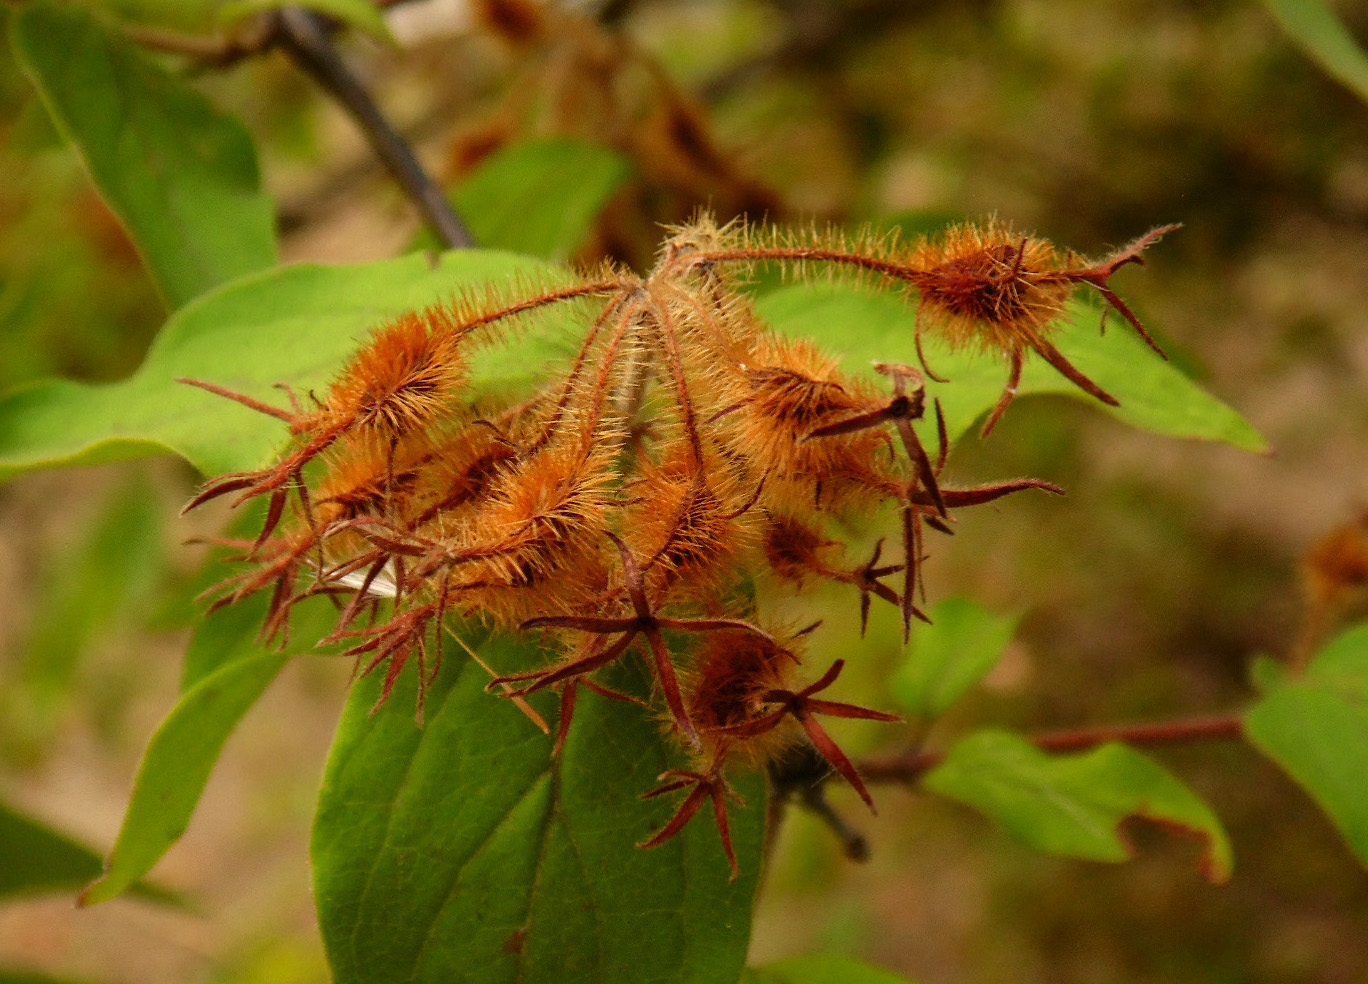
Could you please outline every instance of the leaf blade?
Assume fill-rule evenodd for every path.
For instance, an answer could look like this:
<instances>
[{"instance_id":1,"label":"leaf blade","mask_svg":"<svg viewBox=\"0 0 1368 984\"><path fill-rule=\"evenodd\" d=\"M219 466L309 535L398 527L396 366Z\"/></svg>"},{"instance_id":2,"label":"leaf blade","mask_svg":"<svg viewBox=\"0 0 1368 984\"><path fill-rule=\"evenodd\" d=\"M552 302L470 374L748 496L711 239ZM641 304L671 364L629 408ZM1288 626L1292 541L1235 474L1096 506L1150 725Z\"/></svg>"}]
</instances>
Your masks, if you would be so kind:
<instances>
[{"instance_id":1,"label":"leaf blade","mask_svg":"<svg viewBox=\"0 0 1368 984\"><path fill-rule=\"evenodd\" d=\"M288 660L289 654L271 652L237 660L221 667L189 689L154 733L144 753L121 830L100 877L89 884L79 897L79 905L92 905L118 896L146 874L183 832L228 735Z\"/></svg>"},{"instance_id":2,"label":"leaf blade","mask_svg":"<svg viewBox=\"0 0 1368 984\"><path fill-rule=\"evenodd\" d=\"M1028 357L1018 395L1057 394L1084 401L1131 425L1170 436L1222 442L1247 450L1265 452L1268 444L1244 418L1152 352L1131 332L1119 327L1099 334L1100 312L1089 304L1074 300L1058 326L1055 344L1077 367L1120 400L1120 407L1105 407L1037 358ZM845 370L887 383L867 368L875 361L918 364L913 337L914 309L895 294L841 284L796 284L765 293L755 301L756 310L783 334L811 338L842 358ZM995 404L1007 381L1007 367L1002 361L970 351L953 352L931 337L924 344L930 368L951 381L948 385L926 380L927 398L941 400L951 441L957 441Z\"/></svg>"},{"instance_id":3,"label":"leaf blade","mask_svg":"<svg viewBox=\"0 0 1368 984\"><path fill-rule=\"evenodd\" d=\"M587 142L557 138L519 141L494 151L461 181L451 196L455 208L466 220L476 241L484 247L506 250L557 261L567 260L584 241L606 204L633 172L627 159L605 147ZM429 233L419 238L419 245L430 246L435 243Z\"/></svg>"},{"instance_id":4,"label":"leaf blade","mask_svg":"<svg viewBox=\"0 0 1368 984\"><path fill-rule=\"evenodd\" d=\"M1302 676L1282 676L1272 681L1261 698L1245 713L1244 730L1251 743L1297 782L1327 814L1361 864L1368 868L1368 798L1363 795L1363 777L1368 774L1368 622L1343 632L1315 656Z\"/></svg>"},{"instance_id":5,"label":"leaf blade","mask_svg":"<svg viewBox=\"0 0 1368 984\"><path fill-rule=\"evenodd\" d=\"M106 29L95 15L79 7L34 2L14 12L12 36L16 57L63 134L79 153L100 194L125 224L163 298L173 310L222 282L276 263L273 205L261 190L254 147L245 129L180 80L169 74L123 36Z\"/></svg>"},{"instance_id":6,"label":"leaf blade","mask_svg":"<svg viewBox=\"0 0 1368 984\"><path fill-rule=\"evenodd\" d=\"M373 263L334 267L306 264L264 271L227 284L173 314L134 376L117 384L95 387L54 379L0 396L0 480L34 469L113 461L155 453L176 452L207 475L255 467L267 460L287 437L280 423L224 399L176 382L177 376L208 379L271 402L283 401L275 384L286 383L301 392L325 385L367 330L400 313L443 301L458 291L519 276L565 276L536 261L504 253L465 251L442 254L433 267L420 255ZM517 353L507 347L480 350L471 360L475 390L527 384L544 364L573 350L553 325L542 332L521 337Z\"/></svg>"},{"instance_id":7,"label":"leaf blade","mask_svg":"<svg viewBox=\"0 0 1368 984\"><path fill-rule=\"evenodd\" d=\"M21 813L0 802L0 899L32 893L75 890L99 872L101 863L100 854L37 820Z\"/></svg>"},{"instance_id":8,"label":"leaf blade","mask_svg":"<svg viewBox=\"0 0 1368 984\"><path fill-rule=\"evenodd\" d=\"M661 847L645 851L633 847L667 817L673 804L639 799L670 760L656 725L635 706L582 693L562 759L549 760L550 742L511 705L483 692L487 674L469 661L445 669L427 695L427 725L420 731L412 724L413 675L405 674L389 703L369 717L379 681L362 680L352 693L325 776L312 849L320 924L338 984L377 979L416 981L553 979L559 981L734 980L742 968L759 862L763 790L756 780L743 783L750 808L731 811L733 836L742 864L742 880L729 885L728 867L716 830L701 820ZM495 638L480 649L496 667L537 657L532 647Z\"/></svg>"},{"instance_id":9,"label":"leaf blade","mask_svg":"<svg viewBox=\"0 0 1368 984\"><path fill-rule=\"evenodd\" d=\"M928 790L969 805L995 820L1022 842L1040 851L1090 860L1112 862L1130 860L1134 851L1118 830L1129 817L1141 817L1196 834L1204 840L1201 873L1214 883L1227 880L1233 867L1230 844L1222 826L1209 806L1158 764L1127 745L1112 742L1078 755L1049 756L1019 736L999 731L981 731L961 740L921 781Z\"/></svg>"},{"instance_id":10,"label":"leaf blade","mask_svg":"<svg viewBox=\"0 0 1368 984\"><path fill-rule=\"evenodd\" d=\"M1292 40L1329 75L1339 81L1368 103L1368 56L1329 6L1321 0L1263 0L1265 6Z\"/></svg>"},{"instance_id":11,"label":"leaf blade","mask_svg":"<svg viewBox=\"0 0 1368 984\"><path fill-rule=\"evenodd\" d=\"M931 614L931 625L917 622L903 660L890 679L891 693L904 711L927 720L940 716L996 665L1015 632L1019 617L1002 617L966 598L950 598L938 604Z\"/></svg>"}]
</instances>

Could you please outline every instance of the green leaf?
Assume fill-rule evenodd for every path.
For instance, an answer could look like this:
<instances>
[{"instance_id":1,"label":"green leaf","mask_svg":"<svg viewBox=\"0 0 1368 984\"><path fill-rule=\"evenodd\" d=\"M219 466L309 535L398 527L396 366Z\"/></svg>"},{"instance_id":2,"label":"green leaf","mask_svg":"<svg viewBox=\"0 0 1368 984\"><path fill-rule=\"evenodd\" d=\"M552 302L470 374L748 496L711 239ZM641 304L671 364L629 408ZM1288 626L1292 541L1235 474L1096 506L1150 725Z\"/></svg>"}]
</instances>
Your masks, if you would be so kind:
<instances>
[{"instance_id":1,"label":"green leaf","mask_svg":"<svg viewBox=\"0 0 1368 984\"><path fill-rule=\"evenodd\" d=\"M755 968L748 968L742 976L740 984L912 984L908 979L854 960L832 955L819 954L786 959Z\"/></svg>"},{"instance_id":2,"label":"green leaf","mask_svg":"<svg viewBox=\"0 0 1368 984\"><path fill-rule=\"evenodd\" d=\"M188 645L182 666L181 693L185 693L201 680L228 663L263 651L258 635L267 618L269 598L263 593L258 593L205 615L198 621Z\"/></svg>"},{"instance_id":3,"label":"green leaf","mask_svg":"<svg viewBox=\"0 0 1368 984\"><path fill-rule=\"evenodd\" d=\"M0 801L0 898L51 892L67 893L76 890L101 872L102 857L94 850L32 818L12 809ZM138 883L131 890L141 898L180 907L182 901L174 894L155 886Z\"/></svg>"},{"instance_id":4,"label":"green leaf","mask_svg":"<svg viewBox=\"0 0 1368 984\"><path fill-rule=\"evenodd\" d=\"M1264 0L1265 5L1291 39L1328 74L1356 93L1362 99L1368 102L1368 57L1329 5L1321 0Z\"/></svg>"},{"instance_id":5,"label":"green leaf","mask_svg":"<svg viewBox=\"0 0 1368 984\"><path fill-rule=\"evenodd\" d=\"M88 386L61 380L43 382L0 397L0 480L34 468L105 462L170 451L181 455L207 475L261 466L288 437L282 422L174 380L179 376L208 380L269 402L285 402L275 384L286 383L301 393L325 385L370 329L402 312L448 300L457 292L516 276L569 277L531 259L493 252L459 251L441 255L433 268L422 255L353 266L302 265L272 270L240 279L196 300L171 316L140 367L130 379L109 386ZM483 349L472 357L474 394L529 384L548 361L573 353L573 341L549 318L536 332L518 337L517 345Z\"/></svg>"},{"instance_id":6,"label":"green leaf","mask_svg":"<svg viewBox=\"0 0 1368 984\"><path fill-rule=\"evenodd\" d=\"M290 655L272 652L239 659L225 664L189 689L153 734L144 753L121 830L101 876L84 889L79 900L82 905L94 904L117 896L145 875L184 831L226 739L241 718L283 666Z\"/></svg>"},{"instance_id":7,"label":"green leaf","mask_svg":"<svg viewBox=\"0 0 1368 984\"><path fill-rule=\"evenodd\" d=\"M275 647L264 645L259 635L268 615L268 592L259 592L247 598L221 608L201 618L195 628L184 659L181 687L182 694L225 665L242 659L264 655ZM320 648L318 642L337 628L337 609L327 597L301 599L291 607L284 651L293 654L333 655L348 647L339 643Z\"/></svg>"},{"instance_id":8,"label":"green leaf","mask_svg":"<svg viewBox=\"0 0 1368 984\"><path fill-rule=\"evenodd\" d=\"M95 851L33 819L14 811L0 802L0 898L40 892L65 892L78 888L100 872L101 858Z\"/></svg>"},{"instance_id":9,"label":"green leaf","mask_svg":"<svg viewBox=\"0 0 1368 984\"><path fill-rule=\"evenodd\" d=\"M624 157L600 145L562 139L548 139L514 143L491 154L463 181L452 196L455 207L468 224L475 239L482 247L503 249L553 260L566 260L584 240L607 202L631 174L631 167Z\"/></svg>"},{"instance_id":10,"label":"green leaf","mask_svg":"<svg viewBox=\"0 0 1368 984\"><path fill-rule=\"evenodd\" d=\"M1118 828L1130 817L1140 817L1202 837L1205 847L1199 870L1212 882L1225 882L1232 869L1231 848L1221 824L1208 805L1157 763L1124 744L1108 743L1078 755L1049 756L1019 736L1000 731L982 731L957 742L943 762L924 777L922 785L935 793L968 804L1001 824L1018 839L1037 850L1097 861L1119 862L1132 858L1133 850Z\"/></svg>"},{"instance_id":11,"label":"green leaf","mask_svg":"<svg viewBox=\"0 0 1368 984\"><path fill-rule=\"evenodd\" d=\"M386 43L397 43L381 12L370 0L234 0L223 5L218 11L217 20L222 27L230 27L261 12L288 6L301 7L327 15L358 29Z\"/></svg>"},{"instance_id":12,"label":"green leaf","mask_svg":"<svg viewBox=\"0 0 1368 984\"><path fill-rule=\"evenodd\" d=\"M42 570L33 627L16 679L0 693L4 731L13 731L37 750L48 745L64 708L71 683L86 652L96 639L141 616L163 567L162 518L159 502L142 475L118 489L74 548L59 552Z\"/></svg>"},{"instance_id":13,"label":"green leaf","mask_svg":"<svg viewBox=\"0 0 1368 984\"><path fill-rule=\"evenodd\" d=\"M1368 775L1368 623L1362 623L1339 636L1318 653L1301 676L1286 675L1270 681L1263 696L1246 714L1243 727L1250 741L1301 785L1328 815L1360 862L1368 868L1368 799L1363 778Z\"/></svg>"},{"instance_id":14,"label":"green leaf","mask_svg":"<svg viewBox=\"0 0 1368 984\"><path fill-rule=\"evenodd\" d=\"M728 866L707 805L679 836L650 851L635 848L670 817L679 798L640 799L666 767L681 764L654 715L637 706L581 691L567 744L558 760L548 757L552 742L510 703L484 691L489 675L472 660L450 658L427 694L423 729L414 725L415 675L405 672L388 703L372 716L379 673L355 685L329 758L314 828L312 855L320 926L337 984L379 981L486 982L538 981L577 982L735 981L743 966L761 857L765 792L759 776L743 775L735 783L749 806L728 808L741 877L730 884ZM499 670L540 665L544 657L530 644L494 636L481 647L481 656ZM625 686L648 690L644 676L630 671ZM536 704L550 718L552 704Z\"/></svg>"},{"instance_id":15,"label":"green leaf","mask_svg":"<svg viewBox=\"0 0 1368 984\"><path fill-rule=\"evenodd\" d=\"M260 191L255 149L247 132L184 82L168 73L129 40L107 29L94 14L75 5L58 6L36 0L14 11L12 37L17 57L63 134L77 149L101 195L124 222L169 307L175 309L220 283L276 263L272 202Z\"/></svg>"},{"instance_id":16,"label":"green leaf","mask_svg":"<svg viewBox=\"0 0 1368 984\"><path fill-rule=\"evenodd\" d=\"M1259 693L1264 693L1276 686L1286 678L1288 670L1285 662L1266 654L1257 654L1251 661L1248 672L1250 686Z\"/></svg>"},{"instance_id":17,"label":"green leaf","mask_svg":"<svg viewBox=\"0 0 1368 984\"><path fill-rule=\"evenodd\" d=\"M890 680L891 693L904 711L930 721L942 714L996 665L1015 632L1018 618L998 616L974 602L963 598L949 598L936 606L931 616L932 624L916 623L902 663L894 672Z\"/></svg>"},{"instance_id":18,"label":"green leaf","mask_svg":"<svg viewBox=\"0 0 1368 984\"><path fill-rule=\"evenodd\" d=\"M1052 341L1077 367L1120 401L1120 407L1107 407L1073 385L1040 358L1028 357L1019 394L1060 394L1085 401L1134 426L1172 436L1222 441L1250 451L1267 451L1265 440L1236 412L1207 393L1170 363L1156 356L1127 326L1115 323L1104 333L1099 333L1100 311L1087 303L1074 300ZM755 301L758 312L784 334L812 338L841 358L847 371L888 384L869 367L875 361L918 365L913 336L914 310L896 294L838 284L797 284L762 295ZM957 440L996 403L1007 381L1007 365L1000 360L969 351L951 352L936 338L925 338L924 346L931 369L952 381L947 385L927 380L928 407L932 398L941 400L951 440ZM934 417L930 410L921 430L934 441Z\"/></svg>"},{"instance_id":19,"label":"green leaf","mask_svg":"<svg viewBox=\"0 0 1368 984\"><path fill-rule=\"evenodd\" d=\"M339 644L319 648L318 641L335 630L337 610L327 597L306 598L292 606L285 646L279 652L264 647L258 635L267 615L268 593L260 592L199 619L185 656L181 685L182 698L148 743L123 825L104 879L91 886L83 900L87 904L105 900L125 890L130 879L148 871L185 829L227 737L291 655L303 652L324 656L345 648Z\"/></svg>"}]
</instances>

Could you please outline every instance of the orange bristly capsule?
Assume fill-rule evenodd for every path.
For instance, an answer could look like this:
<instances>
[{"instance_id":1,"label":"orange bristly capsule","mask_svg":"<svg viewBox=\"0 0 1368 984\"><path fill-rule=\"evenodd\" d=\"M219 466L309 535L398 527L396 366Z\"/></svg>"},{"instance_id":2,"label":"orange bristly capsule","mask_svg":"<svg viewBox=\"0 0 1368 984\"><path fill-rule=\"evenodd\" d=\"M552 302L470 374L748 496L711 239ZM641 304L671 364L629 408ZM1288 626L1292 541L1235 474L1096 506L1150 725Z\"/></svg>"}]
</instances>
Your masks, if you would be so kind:
<instances>
[{"instance_id":1,"label":"orange bristly capsule","mask_svg":"<svg viewBox=\"0 0 1368 984\"><path fill-rule=\"evenodd\" d=\"M916 346L924 368L935 379L945 382L928 367L922 348L922 331L929 330L943 338L953 350L974 347L1006 356L1010 366L1008 384L982 430L986 437L1013 399L1019 384L1025 352L1033 350L1073 383L1108 405L1118 405L1115 398L1082 373L1049 341L1076 286L1092 285L1158 355L1165 355L1130 308L1108 286L1109 277L1125 263L1143 263L1140 253L1178 225L1158 227L1095 265L1077 266L1072 252L1062 257L1050 241L1016 232L1008 225L992 220L984 226L966 224L950 228L939 240L922 240L907 259L906 279L920 294L915 330Z\"/></svg>"}]
</instances>

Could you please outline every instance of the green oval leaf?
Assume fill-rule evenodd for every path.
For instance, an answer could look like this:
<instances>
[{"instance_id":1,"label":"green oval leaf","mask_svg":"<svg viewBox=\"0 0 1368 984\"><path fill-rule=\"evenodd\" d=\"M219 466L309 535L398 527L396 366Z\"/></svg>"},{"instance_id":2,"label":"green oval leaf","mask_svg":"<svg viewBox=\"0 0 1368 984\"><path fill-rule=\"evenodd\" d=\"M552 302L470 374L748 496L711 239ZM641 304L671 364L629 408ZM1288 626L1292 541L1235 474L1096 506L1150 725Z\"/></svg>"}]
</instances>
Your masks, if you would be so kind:
<instances>
[{"instance_id":1,"label":"green oval leaf","mask_svg":"<svg viewBox=\"0 0 1368 984\"><path fill-rule=\"evenodd\" d=\"M379 673L355 685L330 755L316 816L312 852L320 926L337 984L388 982L574 982L735 981L743 966L760 863L765 794L758 775L737 782L748 807L728 811L742 877L734 883L707 808L675 838L650 851L635 848L666 821L677 804L669 796L642 801L661 771L680 760L649 711L582 691L562 757L550 760L551 741L508 702L483 691L489 675L472 660L449 659L426 697L425 728L414 724L415 675L405 672L388 703L372 716ZM481 656L499 670L539 664L542 658L531 645L494 636L481 649ZM552 704L537 702L549 718Z\"/></svg>"},{"instance_id":2,"label":"green oval leaf","mask_svg":"<svg viewBox=\"0 0 1368 984\"><path fill-rule=\"evenodd\" d=\"M903 660L890 678L890 691L900 707L910 714L929 720L941 715L996 665L1015 632L1018 618L999 616L969 599L949 598L937 605L931 614L932 624L916 622Z\"/></svg>"},{"instance_id":3,"label":"green oval leaf","mask_svg":"<svg viewBox=\"0 0 1368 984\"><path fill-rule=\"evenodd\" d=\"M520 276L569 277L534 260L502 253L462 251L443 254L431 264L423 255L353 266L299 265L248 276L196 300L171 316L142 365L130 379L110 386L87 386L61 380L44 382L0 397L0 480L34 468L104 462L169 451L178 453L208 475L261 466L287 438L282 422L176 381L176 376L205 379L269 402L284 402L276 384L288 384L300 392L323 386L370 329L402 312L448 300L459 291ZM547 319L538 333L519 336L517 345L479 350L472 361L474 392L529 383L547 361L573 352L573 340L559 332L555 320Z\"/></svg>"},{"instance_id":4,"label":"green oval leaf","mask_svg":"<svg viewBox=\"0 0 1368 984\"><path fill-rule=\"evenodd\" d=\"M175 309L220 283L276 263L273 205L261 191L255 151L249 135L238 122L218 111L208 100L142 53L130 40L110 30L87 9L35 0L14 11L12 36L17 58L62 132L78 151L102 197L123 221L169 307Z\"/></svg>"},{"instance_id":5,"label":"green oval leaf","mask_svg":"<svg viewBox=\"0 0 1368 984\"><path fill-rule=\"evenodd\" d=\"M142 759L123 824L102 876L90 884L80 895L79 903L86 906L107 900L125 891L150 870L163 853L182 835L228 735L289 658L286 653L264 653L230 662L198 682L184 696L152 736Z\"/></svg>"},{"instance_id":6,"label":"green oval leaf","mask_svg":"<svg viewBox=\"0 0 1368 984\"><path fill-rule=\"evenodd\" d=\"M1361 863L1368 868L1368 799L1364 784L1368 771L1368 623L1363 623L1340 635L1317 654L1301 676L1284 675L1271 679L1264 694L1245 715L1244 729L1251 742L1302 786L1327 814Z\"/></svg>"},{"instance_id":7,"label":"green oval leaf","mask_svg":"<svg viewBox=\"0 0 1368 984\"><path fill-rule=\"evenodd\" d=\"M1225 442L1248 451L1268 451L1263 438L1240 415L1202 389L1172 364L1155 355L1127 326L1115 324L1103 334L1098 331L1101 314L1094 306L1075 300L1052 340L1081 371L1119 399L1120 407L1108 407L1082 391L1037 357L1028 357L1018 394L1059 394L1083 400L1134 426L1172 436ZM893 291L882 292L840 284L796 284L763 294L755 302L756 309L780 331L793 336L812 338L832 353L841 355L846 370L885 382L868 368L873 361L918 364L913 337L914 310ZM927 398L941 400L951 440L957 440L996 403L1007 381L1007 367L1001 360L968 351L952 352L937 339L926 338L924 346L931 369L951 381L948 385L926 380ZM934 441L934 420L922 422L922 431Z\"/></svg>"},{"instance_id":8,"label":"green oval leaf","mask_svg":"<svg viewBox=\"0 0 1368 984\"><path fill-rule=\"evenodd\" d=\"M1228 879L1233 865L1230 845L1221 824L1209 806L1161 766L1127 745L1109 742L1083 754L1050 756L1015 734L984 730L957 742L943 762L921 780L928 790L971 806L1000 823L1017 838L1037 850L1097 861L1119 862L1132 858L1133 850L1118 828L1130 817L1143 817L1203 838L1205 848L1200 868L1207 879L1218 883Z\"/></svg>"}]
</instances>

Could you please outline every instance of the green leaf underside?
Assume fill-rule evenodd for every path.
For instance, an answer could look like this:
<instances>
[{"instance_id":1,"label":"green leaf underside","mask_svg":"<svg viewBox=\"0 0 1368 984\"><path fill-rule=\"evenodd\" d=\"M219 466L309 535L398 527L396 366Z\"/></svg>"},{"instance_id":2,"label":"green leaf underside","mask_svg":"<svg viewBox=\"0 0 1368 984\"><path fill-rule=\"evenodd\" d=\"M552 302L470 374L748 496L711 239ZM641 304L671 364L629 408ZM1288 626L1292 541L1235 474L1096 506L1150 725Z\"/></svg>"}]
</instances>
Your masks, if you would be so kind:
<instances>
[{"instance_id":1,"label":"green leaf underside","mask_svg":"<svg viewBox=\"0 0 1368 984\"><path fill-rule=\"evenodd\" d=\"M299 6L335 18L387 43L394 43L395 40L380 11L371 0L232 0L219 7L216 18L221 26L229 27L261 12L278 9L285 6Z\"/></svg>"},{"instance_id":2,"label":"green leaf underside","mask_svg":"<svg viewBox=\"0 0 1368 984\"><path fill-rule=\"evenodd\" d=\"M148 872L169 846L182 835L228 735L290 657L285 653L258 653L225 664L189 689L154 733L144 753L124 821L102 876L87 887L79 899L86 906L115 897Z\"/></svg>"},{"instance_id":3,"label":"green leaf underside","mask_svg":"<svg viewBox=\"0 0 1368 984\"><path fill-rule=\"evenodd\" d=\"M1363 623L1341 634L1315 657L1301 676L1286 675L1271 681L1263 697L1247 712L1243 726L1250 741L1301 785L1327 814L1360 862L1368 868L1368 793L1364 784L1368 771L1368 623Z\"/></svg>"},{"instance_id":4,"label":"green leaf underside","mask_svg":"<svg viewBox=\"0 0 1368 984\"><path fill-rule=\"evenodd\" d=\"M623 156L596 144L562 139L544 139L514 143L491 154L458 187L452 197L458 213L466 220L477 243L484 248L497 248L554 260L566 260L584 241L592 225L612 196L632 174L631 166Z\"/></svg>"},{"instance_id":5,"label":"green leaf underside","mask_svg":"<svg viewBox=\"0 0 1368 984\"><path fill-rule=\"evenodd\" d=\"M246 129L148 57L133 42L105 28L99 18L78 6L31 2L13 12L13 40L17 58L66 138L75 146L102 197L124 223L169 307L174 309L223 282L276 263L273 205L260 189L255 151Z\"/></svg>"},{"instance_id":6,"label":"green leaf underside","mask_svg":"<svg viewBox=\"0 0 1368 984\"><path fill-rule=\"evenodd\" d=\"M901 709L912 715L929 720L940 716L996 665L1015 632L1017 617L1000 617L969 599L949 598L937 605L931 614L932 624L917 622L912 629L912 637L903 660L890 679L891 692Z\"/></svg>"},{"instance_id":7,"label":"green leaf underside","mask_svg":"<svg viewBox=\"0 0 1368 984\"><path fill-rule=\"evenodd\" d=\"M87 386L63 380L41 382L0 398L0 480L33 468L105 462L165 451L177 453L209 475L262 466L289 437L283 422L175 380L176 376L204 379L278 406L289 405L275 383L291 385L299 394L324 386L372 329L401 313L447 301L462 290L515 277L568 277L537 261L502 253L465 251L441 254L434 269L422 255L353 266L300 265L263 272L224 286L175 313L158 336L142 366L130 379L108 386ZM470 360L474 394L505 388L526 388L547 364L573 352L573 336L558 329L559 322L549 318L534 331L517 337L516 344L479 349Z\"/></svg>"},{"instance_id":8,"label":"green leaf underside","mask_svg":"<svg viewBox=\"0 0 1368 984\"><path fill-rule=\"evenodd\" d=\"M1174 366L1151 351L1119 317L1111 316L1106 333L1099 333L1101 310L1076 298L1051 339L1076 367L1119 400L1120 407L1111 408L1079 389L1034 353L1028 355L1018 395L1059 394L1085 401L1131 425L1170 436L1219 441L1252 451L1269 450L1262 436L1236 412L1206 392ZM887 380L871 371L872 362L898 362L918 366L914 340L914 309L895 293L837 284L794 284L762 295L754 302L758 312L783 334L814 339L828 353L841 354L844 370L887 386ZM996 403L1007 381L1008 366L1002 358L975 351L950 351L941 341L928 335L923 341L930 368L951 382L946 385L927 378L928 412L920 430L934 442L933 398L941 400L951 441L957 440Z\"/></svg>"},{"instance_id":9,"label":"green leaf underside","mask_svg":"<svg viewBox=\"0 0 1368 984\"><path fill-rule=\"evenodd\" d=\"M405 672L388 703L371 716L380 681L373 676L355 685L330 755L315 822L312 851L320 926L337 984L378 981L489 982L540 980L567 982L735 981L743 966L760 861L765 792L758 776L742 776L736 784L749 807L728 809L742 877L730 884L728 866L707 805L678 837L650 851L636 848L671 816L681 794L641 800L666 767L679 763L651 712L581 691L569 739L558 761L548 759L552 741L508 701L483 692L489 675L472 661L450 658L427 695L425 728L414 725L415 677ZM481 648L482 657L499 669L534 666L543 659L531 645L493 636ZM554 727L554 702L540 694L534 702ZM646 687L644 673L622 672L634 690Z\"/></svg>"},{"instance_id":10,"label":"green leaf underside","mask_svg":"<svg viewBox=\"0 0 1368 984\"><path fill-rule=\"evenodd\" d=\"M1211 882L1224 882L1230 875L1233 863L1230 845L1220 822L1208 805L1157 763L1128 746L1111 742L1081 754L1050 756L1019 736L1001 731L981 731L956 743L943 762L921 780L926 789L966 804L992 818L1025 844L1041 851L1097 861L1116 862L1131 859L1134 851L1118 829L1124 820L1139 816L1174 830L1201 836L1205 846L1199 868Z\"/></svg>"},{"instance_id":11,"label":"green leaf underside","mask_svg":"<svg viewBox=\"0 0 1368 984\"><path fill-rule=\"evenodd\" d=\"M746 970L739 984L913 984L908 979L884 970L850 959L833 955L818 954L786 959Z\"/></svg>"},{"instance_id":12,"label":"green leaf underside","mask_svg":"<svg viewBox=\"0 0 1368 984\"><path fill-rule=\"evenodd\" d=\"M1368 56L1329 5L1321 0L1263 0L1265 5L1296 44L1327 73L1353 91L1363 100L1368 101Z\"/></svg>"}]
</instances>

